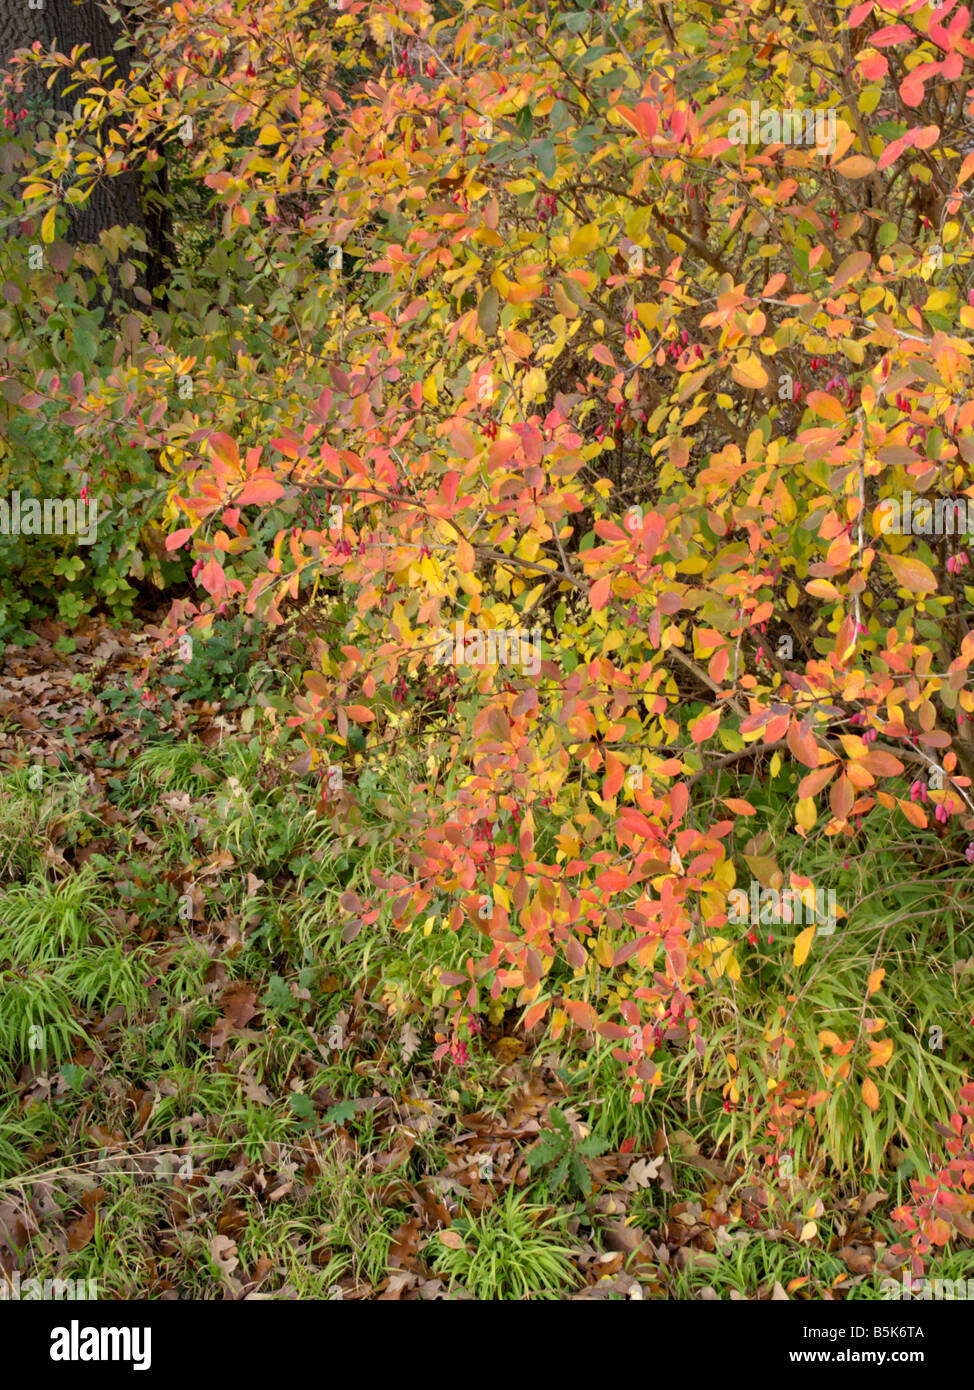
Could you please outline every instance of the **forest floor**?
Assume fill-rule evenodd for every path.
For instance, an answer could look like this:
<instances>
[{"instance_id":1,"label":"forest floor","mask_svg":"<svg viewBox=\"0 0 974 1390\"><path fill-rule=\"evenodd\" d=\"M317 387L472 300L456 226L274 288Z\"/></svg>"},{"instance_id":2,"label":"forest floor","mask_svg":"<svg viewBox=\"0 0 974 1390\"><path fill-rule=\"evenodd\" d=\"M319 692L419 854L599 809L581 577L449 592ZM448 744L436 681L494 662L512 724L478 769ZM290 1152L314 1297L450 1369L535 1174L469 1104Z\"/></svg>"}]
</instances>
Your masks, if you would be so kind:
<instances>
[{"instance_id":1,"label":"forest floor","mask_svg":"<svg viewBox=\"0 0 974 1390\"><path fill-rule=\"evenodd\" d=\"M0 681L0 1037L0 1269L9 1277L95 1280L100 1298L609 1298L877 1298L894 1236L887 1213L904 1194L902 1174L792 1181L717 1138L682 1078L634 1107L617 1063L594 1050L532 1046L503 1007L478 1017L454 1057L432 1060L442 1008L420 995L445 957L433 920L406 933L350 923L348 908L386 852L380 792L361 782L357 824L321 814L320 785L298 773L270 663L230 632L219 687L166 676L150 659L153 628L122 632L91 623L70 635L53 623L37 625L33 646L8 648ZM974 1276L970 1250L941 1262L944 1278Z\"/></svg>"}]
</instances>

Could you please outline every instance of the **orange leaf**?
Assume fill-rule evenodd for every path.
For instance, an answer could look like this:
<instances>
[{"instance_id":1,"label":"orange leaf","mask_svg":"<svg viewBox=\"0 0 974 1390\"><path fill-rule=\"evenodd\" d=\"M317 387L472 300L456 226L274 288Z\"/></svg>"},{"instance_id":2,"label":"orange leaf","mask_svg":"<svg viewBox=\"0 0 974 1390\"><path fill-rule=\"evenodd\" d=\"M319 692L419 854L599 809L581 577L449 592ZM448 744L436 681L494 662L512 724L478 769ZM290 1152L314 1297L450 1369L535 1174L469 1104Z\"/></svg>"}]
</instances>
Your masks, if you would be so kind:
<instances>
[{"instance_id":1,"label":"orange leaf","mask_svg":"<svg viewBox=\"0 0 974 1390\"><path fill-rule=\"evenodd\" d=\"M864 1101L871 1111L878 1111L880 1098L878 1089L874 1081L868 1078L862 1082L862 1096Z\"/></svg>"},{"instance_id":2,"label":"orange leaf","mask_svg":"<svg viewBox=\"0 0 974 1390\"><path fill-rule=\"evenodd\" d=\"M374 721L376 715L368 708L361 705L353 705L343 707L347 716L357 723L366 723Z\"/></svg>"},{"instance_id":3,"label":"orange leaf","mask_svg":"<svg viewBox=\"0 0 974 1390\"><path fill-rule=\"evenodd\" d=\"M209 444L218 460L226 467L239 471L240 467L240 459L238 447L232 437L220 431L214 431L209 436Z\"/></svg>"},{"instance_id":4,"label":"orange leaf","mask_svg":"<svg viewBox=\"0 0 974 1390\"><path fill-rule=\"evenodd\" d=\"M938 584L933 573L925 563L909 556L885 554L884 557L897 582L904 588L912 592L922 593L935 591Z\"/></svg>"},{"instance_id":5,"label":"orange leaf","mask_svg":"<svg viewBox=\"0 0 974 1390\"><path fill-rule=\"evenodd\" d=\"M284 486L272 478L265 478L251 481L245 484L242 490L235 499L238 505L245 505L259 503L267 503L275 501L284 494Z\"/></svg>"},{"instance_id":6,"label":"orange leaf","mask_svg":"<svg viewBox=\"0 0 974 1390\"><path fill-rule=\"evenodd\" d=\"M856 760L871 773L877 776L894 776L904 771L904 764L892 754L878 750L871 750Z\"/></svg>"},{"instance_id":7,"label":"orange leaf","mask_svg":"<svg viewBox=\"0 0 974 1390\"><path fill-rule=\"evenodd\" d=\"M834 277L831 286L833 295L846 285L858 279L868 270L872 263L872 257L868 251L863 250L852 253L844 259Z\"/></svg>"},{"instance_id":8,"label":"orange leaf","mask_svg":"<svg viewBox=\"0 0 974 1390\"><path fill-rule=\"evenodd\" d=\"M836 397L818 390L809 392L807 399L808 406L819 415L833 423L840 424L845 421L847 414L845 407Z\"/></svg>"},{"instance_id":9,"label":"orange leaf","mask_svg":"<svg viewBox=\"0 0 974 1390\"><path fill-rule=\"evenodd\" d=\"M832 778L837 770L834 764L832 766L820 767L803 778L798 788L798 796L803 799L815 796Z\"/></svg>"},{"instance_id":10,"label":"orange leaf","mask_svg":"<svg viewBox=\"0 0 974 1390\"><path fill-rule=\"evenodd\" d=\"M525 1014L523 1020L523 1026L525 1030L529 1030L544 1017L550 1005L550 1000L541 1000L530 1007Z\"/></svg>"},{"instance_id":11,"label":"orange leaf","mask_svg":"<svg viewBox=\"0 0 974 1390\"><path fill-rule=\"evenodd\" d=\"M847 179L854 180L864 177L875 170L876 166L875 161L861 154L856 154L842 161L836 166L837 172Z\"/></svg>"},{"instance_id":12,"label":"orange leaf","mask_svg":"<svg viewBox=\"0 0 974 1390\"><path fill-rule=\"evenodd\" d=\"M473 571L475 564L475 553L472 546L462 537L457 544L455 555L457 568L460 573L469 573Z\"/></svg>"},{"instance_id":13,"label":"orange leaf","mask_svg":"<svg viewBox=\"0 0 974 1390\"><path fill-rule=\"evenodd\" d=\"M611 576L607 576L595 582L590 590L590 603L592 608L597 611L605 607L609 600L611 589Z\"/></svg>"},{"instance_id":14,"label":"orange leaf","mask_svg":"<svg viewBox=\"0 0 974 1390\"><path fill-rule=\"evenodd\" d=\"M593 1008L588 1004L581 1001L565 1000L564 1007L569 1016L580 1026L587 1030L592 1030L598 1021L598 1016Z\"/></svg>"},{"instance_id":15,"label":"orange leaf","mask_svg":"<svg viewBox=\"0 0 974 1390\"><path fill-rule=\"evenodd\" d=\"M851 811L854 801L854 792L848 777L843 773L833 785L830 791L830 805L836 819L840 821L846 821Z\"/></svg>"},{"instance_id":16,"label":"orange leaf","mask_svg":"<svg viewBox=\"0 0 974 1390\"><path fill-rule=\"evenodd\" d=\"M699 718L690 728L691 737L695 743L700 743L711 737L715 731L720 721L720 709L709 712Z\"/></svg>"},{"instance_id":17,"label":"orange leaf","mask_svg":"<svg viewBox=\"0 0 974 1390\"><path fill-rule=\"evenodd\" d=\"M919 828L926 828L928 824L927 816L920 806L913 802L896 797L896 803L911 824Z\"/></svg>"},{"instance_id":18,"label":"orange leaf","mask_svg":"<svg viewBox=\"0 0 974 1390\"><path fill-rule=\"evenodd\" d=\"M803 734L799 723L794 720L789 725L786 738L789 749L796 758L807 767L817 770L819 762L819 753L818 746L814 737L810 731Z\"/></svg>"}]
</instances>

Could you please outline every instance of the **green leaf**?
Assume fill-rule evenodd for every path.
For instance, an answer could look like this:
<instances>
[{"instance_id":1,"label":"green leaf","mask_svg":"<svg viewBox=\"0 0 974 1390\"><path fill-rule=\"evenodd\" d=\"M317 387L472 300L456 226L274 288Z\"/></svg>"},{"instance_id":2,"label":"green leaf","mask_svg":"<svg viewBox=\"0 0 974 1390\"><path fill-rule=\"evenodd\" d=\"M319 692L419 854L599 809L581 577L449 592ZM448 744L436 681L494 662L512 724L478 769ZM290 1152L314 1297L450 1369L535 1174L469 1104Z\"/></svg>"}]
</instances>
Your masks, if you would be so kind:
<instances>
[{"instance_id":1,"label":"green leaf","mask_svg":"<svg viewBox=\"0 0 974 1390\"><path fill-rule=\"evenodd\" d=\"M478 327L487 335L492 335L496 329L499 307L499 296L497 290L491 285L484 293L479 304L477 314Z\"/></svg>"},{"instance_id":2,"label":"green leaf","mask_svg":"<svg viewBox=\"0 0 974 1390\"><path fill-rule=\"evenodd\" d=\"M676 38L680 44L692 50L705 47L708 41L708 31L702 24L695 22L688 22L681 25L676 31Z\"/></svg>"},{"instance_id":3,"label":"green leaf","mask_svg":"<svg viewBox=\"0 0 974 1390\"><path fill-rule=\"evenodd\" d=\"M572 1176L575 1187L586 1197L590 1194L592 1186L590 1175L577 1151L571 1154L571 1164Z\"/></svg>"},{"instance_id":4,"label":"green leaf","mask_svg":"<svg viewBox=\"0 0 974 1390\"><path fill-rule=\"evenodd\" d=\"M609 1146L609 1140L596 1133L592 1133L577 1145L577 1152L587 1157L595 1157L604 1152Z\"/></svg>"},{"instance_id":5,"label":"green leaf","mask_svg":"<svg viewBox=\"0 0 974 1390\"><path fill-rule=\"evenodd\" d=\"M565 1153L558 1164L552 1171L550 1178L551 1183L553 1187L560 1187L565 1181L568 1174L569 1154Z\"/></svg>"},{"instance_id":6,"label":"green leaf","mask_svg":"<svg viewBox=\"0 0 974 1390\"><path fill-rule=\"evenodd\" d=\"M546 179L551 179L555 174L557 167L557 158L554 143L546 138L539 143L537 151L537 161L539 170Z\"/></svg>"},{"instance_id":7,"label":"green leaf","mask_svg":"<svg viewBox=\"0 0 974 1390\"><path fill-rule=\"evenodd\" d=\"M327 1124L344 1124L355 1117L356 1111L356 1102L352 1100L345 1100L338 1103L330 1108L323 1116L323 1122Z\"/></svg>"},{"instance_id":8,"label":"green leaf","mask_svg":"<svg viewBox=\"0 0 974 1390\"><path fill-rule=\"evenodd\" d=\"M571 113L563 101L556 100L549 114L549 125L552 133L558 133L565 129L571 124L572 118Z\"/></svg>"},{"instance_id":9,"label":"green leaf","mask_svg":"<svg viewBox=\"0 0 974 1390\"><path fill-rule=\"evenodd\" d=\"M557 1106L551 1106L549 1114L549 1119L556 1129L561 1131L566 1139L570 1142L571 1136L571 1129L567 1119L563 1112Z\"/></svg>"},{"instance_id":10,"label":"green leaf","mask_svg":"<svg viewBox=\"0 0 974 1390\"><path fill-rule=\"evenodd\" d=\"M290 1096L291 1108L300 1120L309 1123L313 1122L316 1114L313 1102L309 1096L299 1093L292 1092Z\"/></svg>"}]
</instances>

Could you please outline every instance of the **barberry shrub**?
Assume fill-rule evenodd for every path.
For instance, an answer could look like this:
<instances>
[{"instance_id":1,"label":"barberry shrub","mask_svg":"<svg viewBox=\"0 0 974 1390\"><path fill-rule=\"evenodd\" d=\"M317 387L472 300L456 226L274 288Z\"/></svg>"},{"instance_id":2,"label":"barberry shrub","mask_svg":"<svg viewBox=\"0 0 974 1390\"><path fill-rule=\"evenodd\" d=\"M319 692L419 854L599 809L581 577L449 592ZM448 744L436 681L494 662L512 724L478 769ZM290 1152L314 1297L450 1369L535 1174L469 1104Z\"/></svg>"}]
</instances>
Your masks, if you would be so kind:
<instances>
[{"instance_id":1,"label":"barberry shrub","mask_svg":"<svg viewBox=\"0 0 974 1390\"><path fill-rule=\"evenodd\" d=\"M151 166L184 131L186 177L209 196L207 265L176 266L165 311L146 305L127 361L127 420L171 474L169 551L192 553L197 594L172 608L171 641L234 605L272 626L312 595L326 614L291 722L322 767L371 758L404 734L420 752L417 774L388 821L400 851L396 870L375 875L370 896L343 895L350 931L444 924L471 946L434 984L455 1020L438 1053L456 1058L470 1011L504 1005L556 1042L569 1031L614 1054L639 1101L676 1065L703 1097L723 1017L707 1001L746 978L755 923L731 919L730 894L758 892L759 933L783 892L835 890L841 863L864 858L878 827L896 842L904 877L931 872L963 916L974 826L969 556L958 521L974 489L969 105L974 62L967 15L873 3L761 13L746 3L684 5L675 29L665 7L359 0L326 12L311 0L184 0L141 26L139 81L80 93L74 130L85 157L69 167L60 139L39 144L23 193L28 223L48 243L61 200L83 197L124 160ZM775 917L777 954L752 997L758 1035L751 1057L724 1056L723 1105L761 1096L779 1136L842 1102L877 1117L895 1044L872 1003L893 961L886 926L850 897L828 919ZM806 1041L789 1028L792 1004L828 971L835 939L862 942L866 965L840 982L851 1024L840 1033L826 1013ZM792 780L786 857L774 800L742 783L775 780L784 767ZM73 427L85 439L105 426L112 405L94 397ZM79 60L35 55L44 68Z\"/></svg>"}]
</instances>

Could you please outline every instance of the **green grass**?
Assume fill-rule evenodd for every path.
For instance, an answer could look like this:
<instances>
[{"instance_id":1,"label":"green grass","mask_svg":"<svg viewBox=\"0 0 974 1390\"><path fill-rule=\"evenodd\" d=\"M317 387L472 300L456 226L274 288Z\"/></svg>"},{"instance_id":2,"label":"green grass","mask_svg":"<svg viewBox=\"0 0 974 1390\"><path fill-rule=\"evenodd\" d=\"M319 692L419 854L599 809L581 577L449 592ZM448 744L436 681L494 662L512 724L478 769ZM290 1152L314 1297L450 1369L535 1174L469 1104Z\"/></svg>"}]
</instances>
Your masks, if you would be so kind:
<instances>
[{"instance_id":1,"label":"green grass","mask_svg":"<svg viewBox=\"0 0 974 1390\"><path fill-rule=\"evenodd\" d=\"M359 778L355 811L334 821L315 812L316 782L292 775L293 750L264 730L211 748L191 738L151 745L108 775L100 801L83 775L25 769L0 772L0 1196L27 1200L41 1178L60 1210L44 1219L70 1226L92 1201L98 1219L78 1251L37 1240L30 1250L38 1277L97 1278L103 1296L221 1298L247 1288L277 1298L375 1297L394 1279L440 1280L449 1298L566 1299L583 1286L582 1248L604 1249L603 1221L626 1221L659 1242L680 1202L710 1213L718 1197L732 1208L755 1183L774 1199L754 1225L735 1214L717 1245L659 1267L623 1260L654 1297L768 1297L778 1283L798 1297L880 1297L878 1280L852 1278L837 1251L845 1238L839 1196L886 1185L891 1206L908 1195L909 1177L926 1167L935 1123L947 1118L966 1068L965 1032L972 1008L964 942L970 921L965 879L954 864L903 866L919 848L877 817L867 846L839 868L834 845L793 836L784 786L760 789L779 861L836 890L851 916L796 969L790 959L796 928L775 927L775 946L736 944L741 978L715 977L695 995L703 1052L667 1043L657 1054L664 1081L636 1107L609 1041L588 1049L546 1043L511 1066L493 1055L483 1034L472 1040L467 1066L433 1065L432 1052L449 994L438 978L482 951L474 928L444 929L447 903L434 896L424 918L399 931L381 894L378 920L350 935L343 894L375 897L375 876L399 870L417 750ZM506 1147L488 1183L457 1182L457 1139L477 1123L504 1132L509 1114L538 1080L549 1101L584 1121L606 1154L665 1155L669 1177L634 1191L566 1175L540 1151L533 1162L547 1173L529 1192L517 1187L538 1134L551 1130L550 1114ZM854 1033L863 1010L866 978L880 964L888 974L869 1003L896 1046L880 1076L880 1111L863 1113L860 1058L848 1085L827 1085L819 1032ZM780 1075L791 1092L831 1091L825 1103L782 1127L769 1081ZM481 1021L495 1035L516 1020L515 990L505 991ZM211 1038L236 990L249 1002L246 1019L232 1022L218 1051ZM956 1278L970 1251L950 1251L933 1273ZM812 1241L796 1239L817 1196L825 1203ZM750 1105L725 1110L725 1088L734 1081ZM793 1149L789 1174L776 1177L767 1160ZM716 1159L733 1175L721 1185L699 1158ZM742 826L734 854L761 853ZM889 1245L896 1232L876 1216L877 1237ZM929 1047L931 1027L943 1028L943 1049ZM793 1048L774 1043L785 1028Z\"/></svg>"},{"instance_id":2,"label":"green grass","mask_svg":"<svg viewBox=\"0 0 974 1390\"><path fill-rule=\"evenodd\" d=\"M676 1064L688 1092L703 1086L712 1098L699 1101L716 1141L737 1157L751 1152L767 1137L770 1079L792 1090L827 1093L827 1099L798 1121L788 1139L803 1170L880 1173L893 1146L910 1154L908 1174L921 1165L933 1124L946 1118L969 1069L970 1018L974 1015L974 974L967 969L969 933L974 922L974 873L957 850L942 850L881 808L870 816L868 837L846 848L814 834L804 841L793 832L794 772L785 766L776 781L735 787L759 809L765 831L755 844L744 817L736 824L738 883L750 876L742 854L772 853L780 868L804 874L818 887L835 889L838 905L847 911L831 936L816 935L804 966L793 966L792 949L802 923L757 928L755 946L745 940L747 927L728 925L720 934L734 939L741 979L722 974L697 1001L707 1049L702 1057L689 1053ZM825 1030L855 1044L848 1081L834 1074L840 1063L818 1039ZM721 1111L726 1088L733 1082L758 1108ZM869 1038L893 1042L892 1056L883 1067L869 1067ZM861 1084L866 1077L877 1082L880 1108L872 1113L862 1101ZM886 971L879 990L869 997L866 982L877 968ZM884 1026L870 1034L863 1024L872 1018Z\"/></svg>"},{"instance_id":3,"label":"green grass","mask_svg":"<svg viewBox=\"0 0 974 1390\"><path fill-rule=\"evenodd\" d=\"M511 1186L502 1201L478 1213L468 1212L454 1219L448 1232L432 1236L432 1262L437 1272L479 1300L546 1300L561 1297L576 1279L572 1262L573 1248L563 1235L565 1216L535 1202ZM456 1247L446 1243L450 1238L457 1241Z\"/></svg>"}]
</instances>

